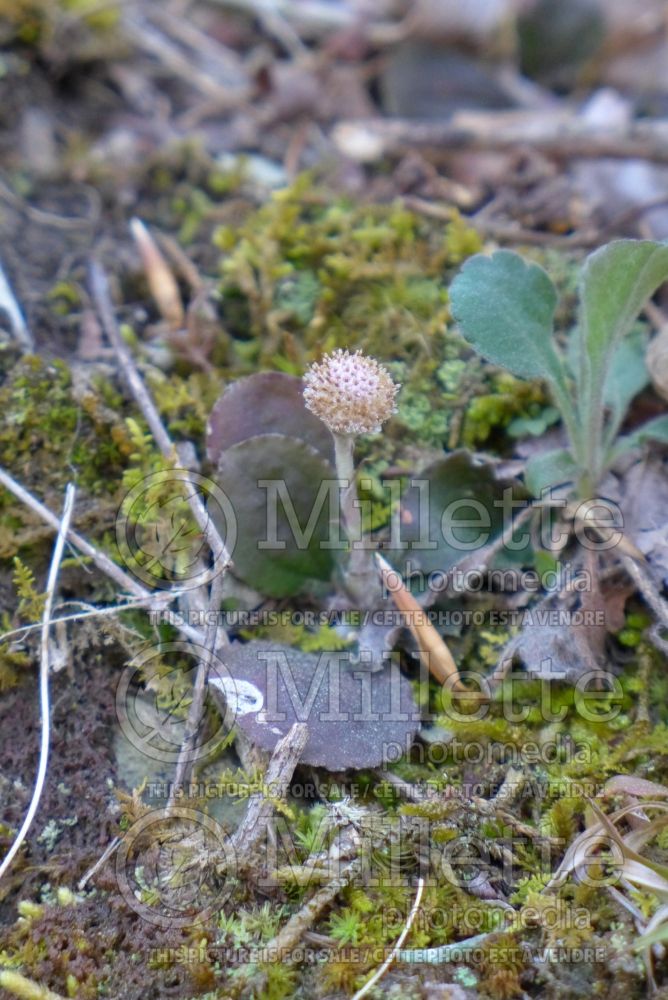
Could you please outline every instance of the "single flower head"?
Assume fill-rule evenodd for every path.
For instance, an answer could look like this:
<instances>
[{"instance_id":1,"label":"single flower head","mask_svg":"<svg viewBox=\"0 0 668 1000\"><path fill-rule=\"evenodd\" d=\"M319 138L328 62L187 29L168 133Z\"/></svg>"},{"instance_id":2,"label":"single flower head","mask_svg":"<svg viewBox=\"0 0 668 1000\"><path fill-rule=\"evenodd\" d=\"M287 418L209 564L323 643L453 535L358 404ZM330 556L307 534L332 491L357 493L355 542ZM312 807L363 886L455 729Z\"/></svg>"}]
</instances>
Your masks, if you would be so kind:
<instances>
[{"instance_id":1,"label":"single flower head","mask_svg":"<svg viewBox=\"0 0 668 1000\"><path fill-rule=\"evenodd\" d=\"M346 350L338 349L310 367L304 375L304 399L306 407L323 421L334 433L351 435L377 432L396 410L395 398L400 386L394 383L386 369L373 358L363 355L360 349L353 354Z\"/></svg>"}]
</instances>

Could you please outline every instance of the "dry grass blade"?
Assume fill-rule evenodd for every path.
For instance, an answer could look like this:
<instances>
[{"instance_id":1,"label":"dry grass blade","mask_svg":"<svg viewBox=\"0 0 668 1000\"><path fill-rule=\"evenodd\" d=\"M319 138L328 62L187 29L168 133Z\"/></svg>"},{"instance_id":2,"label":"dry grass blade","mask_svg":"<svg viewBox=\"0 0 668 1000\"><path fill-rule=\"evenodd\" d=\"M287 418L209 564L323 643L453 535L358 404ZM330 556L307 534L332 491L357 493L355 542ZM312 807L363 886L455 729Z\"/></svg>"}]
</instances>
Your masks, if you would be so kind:
<instances>
[{"instance_id":1,"label":"dry grass blade","mask_svg":"<svg viewBox=\"0 0 668 1000\"><path fill-rule=\"evenodd\" d=\"M360 990L355 993L352 1000L361 1000L376 984L382 977L397 956L413 924L419 910L424 888L424 878L419 878L415 899L400 935L387 958Z\"/></svg>"},{"instance_id":2,"label":"dry grass blade","mask_svg":"<svg viewBox=\"0 0 668 1000\"><path fill-rule=\"evenodd\" d=\"M595 853L600 847L613 844L619 856L619 874L630 882L650 889L662 898L668 894L668 867L657 863L639 854L635 848L649 840L668 824L668 815L647 823L642 829L623 835L618 831L616 824L627 815L637 816L639 804L635 802L607 816L594 801L587 800L596 821L577 836L566 852L562 861L546 889L557 888L571 875L601 860ZM668 814L668 803L657 800L650 800L642 804L643 809L657 809Z\"/></svg>"},{"instance_id":3,"label":"dry grass blade","mask_svg":"<svg viewBox=\"0 0 668 1000\"><path fill-rule=\"evenodd\" d=\"M394 603L417 642L421 658L429 671L441 684L447 684L452 691L466 693L466 689L461 681L456 663L445 642L429 620L428 615L404 585L399 575L380 554L376 552L375 557L384 586L391 592Z\"/></svg>"},{"instance_id":4,"label":"dry grass blade","mask_svg":"<svg viewBox=\"0 0 668 1000\"><path fill-rule=\"evenodd\" d=\"M615 775L607 781L603 790L604 794L617 794L621 793L636 797L668 798L668 786L631 775Z\"/></svg>"},{"instance_id":5,"label":"dry grass blade","mask_svg":"<svg viewBox=\"0 0 668 1000\"><path fill-rule=\"evenodd\" d=\"M72 514L75 496L75 487L68 483L62 517L54 548L47 582L46 597L42 622L41 649L39 687L42 727L38 770L32 797L25 819L17 835L0 867L0 878L6 872L25 839L36 814L43 789L47 770L50 736L50 714L48 681L49 665L49 633L54 595L60 566Z\"/></svg>"},{"instance_id":6,"label":"dry grass blade","mask_svg":"<svg viewBox=\"0 0 668 1000\"><path fill-rule=\"evenodd\" d=\"M654 914L647 924L641 937L637 939L634 946L636 950L640 951L651 948L653 945L663 943L668 941L668 905L662 905Z\"/></svg>"},{"instance_id":7,"label":"dry grass blade","mask_svg":"<svg viewBox=\"0 0 668 1000\"><path fill-rule=\"evenodd\" d=\"M666 824L667 817L661 817L651 822L646 822L640 829L634 830L625 836L625 841L631 850L637 850L645 846L655 836L663 830Z\"/></svg>"},{"instance_id":8,"label":"dry grass blade","mask_svg":"<svg viewBox=\"0 0 668 1000\"><path fill-rule=\"evenodd\" d=\"M34 351L34 343L32 335L28 327L22 311L15 297L1 264L0 265L0 310L6 314L11 330L12 335L23 350L29 352Z\"/></svg>"},{"instance_id":9,"label":"dry grass blade","mask_svg":"<svg viewBox=\"0 0 668 1000\"><path fill-rule=\"evenodd\" d=\"M631 835L622 836L617 829L615 823L624 816L637 810L637 803L613 813L614 819L605 815L597 804L590 799L589 803L590 807L599 821L603 829L614 841L622 852L625 862L632 861L650 869L661 877L665 884L666 891L668 888L668 866L662 865L652 861L640 855L629 845L628 840ZM654 808L668 812L668 804L658 801L651 801L644 804L644 808ZM663 816L663 826L668 822L668 816Z\"/></svg>"},{"instance_id":10,"label":"dry grass blade","mask_svg":"<svg viewBox=\"0 0 668 1000\"><path fill-rule=\"evenodd\" d=\"M142 221L135 217L130 221L130 229L139 252L151 294L163 318L173 330L183 329L185 323L185 314L179 288L173 273L153 238Z\"/></svg>"}]
</instances>

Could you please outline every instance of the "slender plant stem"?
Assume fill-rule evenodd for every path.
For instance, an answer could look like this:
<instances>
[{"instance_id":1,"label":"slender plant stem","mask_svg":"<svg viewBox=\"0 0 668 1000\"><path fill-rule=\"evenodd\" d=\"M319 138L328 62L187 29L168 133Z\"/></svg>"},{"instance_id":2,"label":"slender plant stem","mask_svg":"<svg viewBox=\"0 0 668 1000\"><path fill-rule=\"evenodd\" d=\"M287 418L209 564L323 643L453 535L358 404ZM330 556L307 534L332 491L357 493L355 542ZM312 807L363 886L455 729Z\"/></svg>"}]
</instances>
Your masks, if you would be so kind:
<instances>
[{"instance_id":1,"label":"slender plant stem","mask_svg":"<svg viewBox=\"0 0 668 1000\"><path fill-rule=\"evenodd\" d=\"M334 433L336 471L342 493L342 499L341 503L344 528L350 544L352 554L362 537L362 524L361 511L357 503L357 493L353 455L354 439L353 435L345 435Z\"/></svg>"},{"instance_id":2,"label":"slender plant stem","mask_svg":"<svg viewBox=\"0 0 668 1000\"><path fill-rule=\"evenodd\" d=\"M582 448L581 433L582 428L579 426L576 414L576 408L570 394L565 386L555 380L550 382L551 387L554 399L561 414L571 445L572 452L576 460L581 453Z\"/></svg>"},{"instance_id":3,"label":"slender plant stem","mask_svg":"<svg viewBox=\"0 0 668 1000\"><path fill-rule=\"evenodd\" d=\"M351 595L367 606L371 600L373 604L380 593L379 581L372 558L371 548L366 544L362 524L362 513L358 498L353 455L354 443L354 436L333 433L335 445L335 459L337 475L341 486L341 507L343 526L350 545L350 554L346 574L346 582Z\"/></svg>"},{"instance_id":4,"label":"slender plant stem","mask_svg":"<svg viewBox=\"0 0 668 1000\"><path fill-rule=\"evenodd\" d=\"M117 584L124 591L131 594L135 597L143 600L150 597L150 593L105 554L90 543L75 531L68 530L68 539L83 555L90 558L100 570ZM3 486L53 528L58 532L60 525L60 520L54 513L45 506L7 473L4 469L0 468L0 485Z\"/></svg>"},{"instance_id":5,"label":"slender plant stem","mask_svg":"<svg viewBox=\"0 0 668 1000\"><path fill-rule=\"evenodd\" d=\"M180 748L168 804L168 811L174 807L177 795L181 794L183 785L188 781L197 755L196 739L203 721L208 679L213 661L216 656L216 648L221 638L220 634L221 630L218 620L218 612L222 603L224 578L221 572L213 578L210 589L209 598L211 617L206 629L204 645L206 654L200 659L195 679L191 703L186 721L184 737Z\"/></svg>"},{"instance_id":6,"label":"slender plant stem","mask_svg":"<svg viewBox=\"0 0 668 1000\"><path fill-rule=\"evenodd\" d=\"M591 498L596 490L602 473L601 464L602 457L604 409L603 404L603 375L594 372L587 386L585 386L582 396L581 410L582 420L581 424L582 444L581 449L582 459L580 463L582 473L579 485L579 489L583 498Z\"/></svg>"},{"instance_id":7,"label":"slender plant stem","mask_svg":"<svg viewBox=\"0 0 668 1000\"><path fill-rule=\"evenodd\" d=\"M126 592L132 594L137 600L147 604L155 610L163 610L172 599L180 594L180 590L162 592L153 594L126 573L103 552L94 546L74 530L68 529L67 541L74 546L85 556L91 559L98 568ZM56 531L60 529L60 521L56 515L10 476L5 470L0 467L0 486L3 486ZM177 625L181 633L195 642L201 643L204 632L200 629L183 622Z\"/></svg>"}]
</instances>

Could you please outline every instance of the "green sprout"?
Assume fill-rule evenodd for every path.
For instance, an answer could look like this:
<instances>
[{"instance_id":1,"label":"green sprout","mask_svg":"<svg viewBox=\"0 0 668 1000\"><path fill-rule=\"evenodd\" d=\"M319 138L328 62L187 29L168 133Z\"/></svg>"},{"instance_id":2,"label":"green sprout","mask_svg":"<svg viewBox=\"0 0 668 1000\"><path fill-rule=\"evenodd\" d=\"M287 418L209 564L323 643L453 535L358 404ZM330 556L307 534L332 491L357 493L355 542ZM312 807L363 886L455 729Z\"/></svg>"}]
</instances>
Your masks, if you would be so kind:
<instances>
[{"instance_id":1,"label":"green sprout","mask_svg":"<svg viewBox=\"0 0 668 1000\"><path fill-rule=\"evenodd\" d=\"M570 483L582 498L593 496L605 473L620 455L650 438L668 442L668 415L655 418L631 434L619 437L619 432L632 399L649 381L643 357L643 345L632 333L632 328L646 301L668 277L668 243L626 239L611 242L590 255L584 263L580 279L580 318L566 351L560 348L553 331L558 292L544 270L513 252L501 249L490 256L478 254L466 262L450 288L451 311L465 339L486 359L521 377L545 380L568 433L569 447L531 458L525 470L526 485L536 495L557 484Z\"/></svg>"}]
</instances>

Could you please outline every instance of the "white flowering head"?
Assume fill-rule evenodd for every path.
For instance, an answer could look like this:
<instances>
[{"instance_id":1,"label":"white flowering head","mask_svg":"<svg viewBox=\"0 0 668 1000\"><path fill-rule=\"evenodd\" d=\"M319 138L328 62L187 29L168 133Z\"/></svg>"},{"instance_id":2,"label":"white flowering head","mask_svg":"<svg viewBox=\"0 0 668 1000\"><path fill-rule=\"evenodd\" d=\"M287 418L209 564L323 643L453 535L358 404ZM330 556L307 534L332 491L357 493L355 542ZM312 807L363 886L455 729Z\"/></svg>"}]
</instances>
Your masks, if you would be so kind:
<instances>
[{"instance_id":1,"label":"white flowering head","mask_svg":"<svg viewBox=\"0 0 668 1000\"><path fill-rule=\"evenodd\" d=\"M373 358L363 355L360 349L353 354L346 350L338 349L310 367L304 375L304 399L306 407L323 421L333 433L351 435L377 432L396 410L395 398L400 386L394 383L386 369Z\"/></svg>"}]
</instances>

